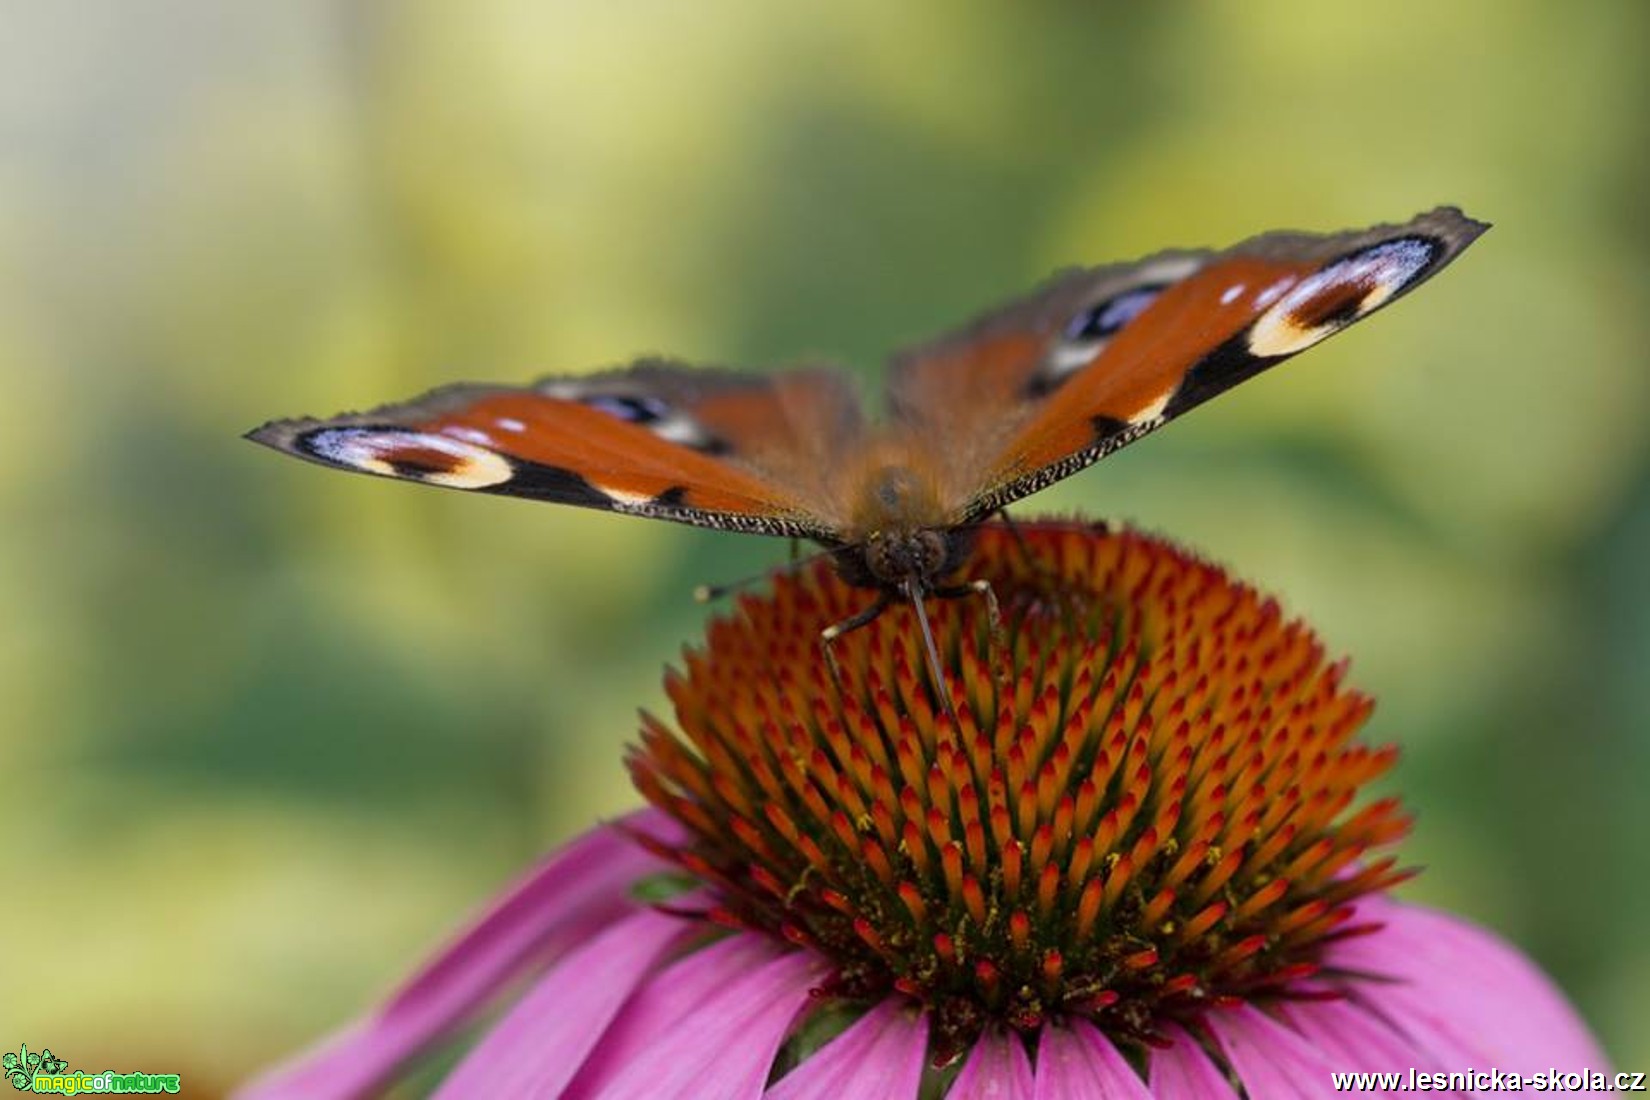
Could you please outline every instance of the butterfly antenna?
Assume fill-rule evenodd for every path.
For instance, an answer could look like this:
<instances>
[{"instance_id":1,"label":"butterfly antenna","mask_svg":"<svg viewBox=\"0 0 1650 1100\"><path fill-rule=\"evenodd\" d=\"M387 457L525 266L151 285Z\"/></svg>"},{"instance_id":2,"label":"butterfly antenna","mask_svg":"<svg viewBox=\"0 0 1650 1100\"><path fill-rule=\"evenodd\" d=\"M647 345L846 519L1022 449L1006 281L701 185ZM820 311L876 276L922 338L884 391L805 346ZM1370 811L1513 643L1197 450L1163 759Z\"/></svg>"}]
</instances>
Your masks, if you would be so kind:
<instances>
[{"instance_id":1,"label":"butterfly antenna","mask_svg":"<svg viewBox=\"0 0 1650 1100\"><path fill-rule=\"evenodd\" d=\"M907 580L903 587L914 608L922 636L935 691L947 715L955 725L958 721L932 630L925 608L922 589L913 581Z\"/></svg>"},{"instance_id":2,"label":"butterfly antenna","mask_svg":"<svg viewBox=\"0 0 1650 1100\"><path fill-rule=\"evenodd\" d=\"M702 584L695 587L693 597L697 602L707 603L719 600L737 591L776 577L795 573L817 560L832 553L829 548L800 557L794 557L789 561L756 574L733 581L719 584Z\"/></svg>"}]
</instances>

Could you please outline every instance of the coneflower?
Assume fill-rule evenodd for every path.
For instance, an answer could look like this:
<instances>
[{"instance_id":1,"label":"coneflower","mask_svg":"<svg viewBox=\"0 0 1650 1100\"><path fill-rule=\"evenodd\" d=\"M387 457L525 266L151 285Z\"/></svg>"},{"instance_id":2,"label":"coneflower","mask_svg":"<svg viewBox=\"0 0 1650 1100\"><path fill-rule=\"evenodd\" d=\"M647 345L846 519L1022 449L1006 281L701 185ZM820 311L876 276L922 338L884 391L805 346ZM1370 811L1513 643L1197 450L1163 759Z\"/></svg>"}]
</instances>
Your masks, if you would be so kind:
<instances>
[{"instance_id":1,"label":"coneflower","mask_svg":"<svg viewBox=\"0 0 1650 1100\"><path fill-rule=\"evenodd\" d=\"M440 1086L438 1096L886 1098L1315 1096L1333 1092L1335 1073L1464 1074L1538 1074L1606 1071L1601 1051L1560 994L1521 956L1491 935L1450 916L1391 900L1386 891L1408 875L1389 851L1410 824L1397 800L1361 798L1363 786L1392 767L1397 751L1356 740L1371 708L1307 627L1222 571L1154 538L1067 523L982 530L969 576L991 582L1001 620L979 599L929 604L945 680L935 685L909 608L837 640L835 673L820 653L819 629L850 616L864 600L821 563L776 581L771 595L744 597L666 682L676 721L646 717L629 769L652 808L586 835L538 869L371 1017L246 1089L252 1097L366 1095L532 976Z\"/></svg>"}]
</instances>

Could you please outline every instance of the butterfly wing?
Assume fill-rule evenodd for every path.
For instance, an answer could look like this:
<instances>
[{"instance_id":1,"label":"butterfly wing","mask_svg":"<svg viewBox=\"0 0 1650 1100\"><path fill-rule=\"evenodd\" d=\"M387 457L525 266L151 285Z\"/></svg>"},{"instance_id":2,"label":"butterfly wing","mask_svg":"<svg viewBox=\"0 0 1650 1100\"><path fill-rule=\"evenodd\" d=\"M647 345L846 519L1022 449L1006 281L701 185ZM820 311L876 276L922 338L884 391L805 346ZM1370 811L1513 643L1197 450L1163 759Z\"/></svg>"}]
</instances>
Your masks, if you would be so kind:
<instances>
[{"instance_id":1,"label":"butterfly wing","mask_svg":"<svg viewBox=\"0 0 1650 1100\"><path fill-rule=\"evenodd\" d=\"M760 375L647 361L628 368L580 377L546 378L528 387L465 385L445 387L406 403L339 417L274 421L250 433L248 438L296 456L337 468L460 489L543 500L717 528L830 541L842 524L830 504L829 479L840 455L864 430L858 402L845 377L831 370L803 370Z\"/></svg>"},{"instance_id":2,"label":"butterfly wing","mask_svg":"<svg viewBox=\"0 0 1650 1100\"><path fill-rule=\"evenodd\" d=\"M897 358L890 391L894 415L916 438L919 449L947 454L945 493L956 523L970 522L1074 473L1207 400L1332 335L1406 293L1445 266L1488 227L1451 208L1440 208L1403 224L1337 234L1271 233L1220 252L1170 252L1140 262L1068 274L1022 302L983 319L966 332Z\"/></svg>"}]
</instances>

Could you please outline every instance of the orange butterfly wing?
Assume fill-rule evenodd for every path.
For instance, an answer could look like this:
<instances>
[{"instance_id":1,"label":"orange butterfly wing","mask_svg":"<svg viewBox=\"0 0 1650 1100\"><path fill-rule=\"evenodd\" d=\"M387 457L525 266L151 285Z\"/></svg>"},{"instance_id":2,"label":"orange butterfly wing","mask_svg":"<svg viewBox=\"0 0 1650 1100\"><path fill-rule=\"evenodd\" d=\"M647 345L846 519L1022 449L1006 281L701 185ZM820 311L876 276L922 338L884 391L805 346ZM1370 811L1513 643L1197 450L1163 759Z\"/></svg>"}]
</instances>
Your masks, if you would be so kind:
<instances>
[{"instance_id":1,"label":"orange butterfly wing","mask_svg":"<svg viewBox=\"0 0 1650 1100\"><path fill-rule=\"evenodd\" d=\"M966 525L1088 465L1218 394L1339 331L1407 292L1449 263L1487 227L1447 207L1398 225L1332 235L1268 233L1223 252L1166 252L1143 261L1070 273L955 335L896 358L889 388L892 423L868 430L845 377L824 369L757 375L653 363L582 377L545 379L530 387L454 386L363 414L273 422L249 434L257 442L329 466L448 487L531 498L726 529L809 538L833 545L857 544L884 528L942 528Z\"/></svg>"},{"instance_id":2,"label":"orange butterfly wing","mask_svg":"<svg viewBox=\"0 0 1650 1100\"><path fill-rule=\"evenodd\" d=\"M1401 225L1330 235L1268 233L1220 253L1166 253L1139 263L1068 275L1028 300L978 322L969 332L897 359L890 395L895 415L915 437L949 455L947 494L957 524L976 520L1085 467L1207 400L1339 331L1406 293L1445 266L1488 227L1442 207Z\"/></svg>"},{"instance_id":3,"label":"orange butterfly wing","mask_svg":"<svg viewBox=\"0 0 1650 1100\"><path fill-rule=\"evenodd\" d=\"M627 369L580 377L544 379L528 388L464 385L439 389L410 402L332 418L275 421L249 433L249 438L290 454L342 469L454 488L544 500L717 528L828 540L841 528L825 478L864 430L859 407L847 380L831 370L810 370L758 375L647 362Z\"/></svg>"},{"instance_id":4,"label":"orange butterfly wing","mask_svg":"<svg viewBox=\"0 0 1650 1100\"><path fill-rule=\"evenodd\" d=\"M1026 428L1075 369L1087 366L1112 337L1160 294L1207 262L1211 253L1173 251L1139 261L1061 273L1023 299L999 308L959 331L894 355L889 382L889 404L895 433L919 462L923 456L941 456L942 461L926 463L953 524L969 520L968 506L979 494L1004 480L997 470Z\"/></svg>"}]
</instances>

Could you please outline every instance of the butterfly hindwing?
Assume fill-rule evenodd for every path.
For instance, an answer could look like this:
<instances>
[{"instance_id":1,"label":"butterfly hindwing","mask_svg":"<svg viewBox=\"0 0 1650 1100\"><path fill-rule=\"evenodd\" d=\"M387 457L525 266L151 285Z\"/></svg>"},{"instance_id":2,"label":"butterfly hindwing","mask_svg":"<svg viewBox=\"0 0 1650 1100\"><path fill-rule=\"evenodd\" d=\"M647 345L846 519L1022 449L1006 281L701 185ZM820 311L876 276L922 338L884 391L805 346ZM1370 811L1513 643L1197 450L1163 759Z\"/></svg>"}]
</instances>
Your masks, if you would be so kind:
<instances>
[{"instance_id":1,"label":"butterfly hindwing","mask_svg":"<svg viewBox=\"0 0 1650 1100\"><path fill-rule=\"evenodd\" d=\"M1087 365L1108 341L1167 288L1194 273L1212 253L1172 250L1132 263L1063 272L1025 298L991 312L964 329L929 344L897 353L892 359L888 398L894 416L903 424L924 432L954 432L964 420L995 420L1035 406L1054 393L1073 371Z\"/></svg>"},{"instance_id":2,"label":"butterfly hindwing","mask_svg":"<svg viewBox=\"0 0 1650 1100\"><path fill-rule=\"evenodd\" d=\"M825 369L755 374L646 362L627 369L586 376L544 379L530 387L468 385L445 387L407 403L321 420L277 420L250 433L250 438L285 452L333 467L440 486L535 499L763 534L827 539L841 524L824 503L832 498L821 486L841 447L850 446L863 429L857 400L843 376Z\"/></svg>"}]
</instances>

